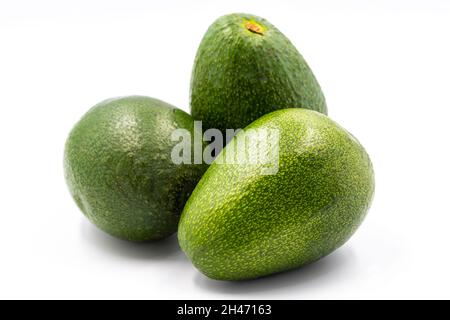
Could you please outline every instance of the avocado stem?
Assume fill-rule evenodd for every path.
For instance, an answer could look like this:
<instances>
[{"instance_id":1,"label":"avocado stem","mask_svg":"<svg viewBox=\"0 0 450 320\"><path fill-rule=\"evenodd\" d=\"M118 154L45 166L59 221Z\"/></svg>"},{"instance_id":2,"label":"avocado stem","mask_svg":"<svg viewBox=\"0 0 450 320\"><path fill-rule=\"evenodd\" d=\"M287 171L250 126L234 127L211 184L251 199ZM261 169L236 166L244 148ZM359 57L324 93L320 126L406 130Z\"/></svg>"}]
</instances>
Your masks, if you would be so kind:
<instances>
[{"instance_id":1,"label":"avocado stem","mask_svg":"<svg viewBox=\"0 0 450 320\"><path fill-rule=\"evenodd\" d=\"M253 22L249 21L248 20L245 24L246 29L253 33L260 34L258 35L263 35L263 30L262 26L259 25Z\"/></svg>"}]
</instances>

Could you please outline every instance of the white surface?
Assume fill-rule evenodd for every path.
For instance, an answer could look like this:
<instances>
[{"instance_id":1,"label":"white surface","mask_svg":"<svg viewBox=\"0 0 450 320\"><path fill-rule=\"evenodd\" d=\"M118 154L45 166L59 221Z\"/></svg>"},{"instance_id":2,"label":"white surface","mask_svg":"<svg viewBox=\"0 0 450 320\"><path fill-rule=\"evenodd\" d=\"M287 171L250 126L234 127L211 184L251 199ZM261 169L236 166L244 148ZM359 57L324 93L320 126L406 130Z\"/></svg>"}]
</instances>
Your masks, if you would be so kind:
<instances>
[{"instance_id":1,"label":"white surface","mask_svg":"<svg viewBox=\"0 0 450 320\"><path fill-rule=\"evenodd\" d=\"M261 1L162 1L158 2L129 0L118 1L33 1L1 0L0 5L0 140L2 148L0 162L0 298L260 298L283 299L344 298L450 298L450 212L449 207L450 155L448 139L450 135L450 6L448 1ZM251 282L225 283L209 280L194 269L178 248L175 236L161 243L138 245L115 240L92 227L77 209L68 192L63 178L62 159L64 142L72 126L93 105L106 98L122 95L137 94L153 96L188 110L190 72L197 47L209 24L219 16L236 11L258 14L268 19L288 36L309 62L325 92L331 116L359 138L371 156L375 167L377 185L374 203L364 224L346 245L320 262L299 270Z\"/></svg>"}]
</instances>

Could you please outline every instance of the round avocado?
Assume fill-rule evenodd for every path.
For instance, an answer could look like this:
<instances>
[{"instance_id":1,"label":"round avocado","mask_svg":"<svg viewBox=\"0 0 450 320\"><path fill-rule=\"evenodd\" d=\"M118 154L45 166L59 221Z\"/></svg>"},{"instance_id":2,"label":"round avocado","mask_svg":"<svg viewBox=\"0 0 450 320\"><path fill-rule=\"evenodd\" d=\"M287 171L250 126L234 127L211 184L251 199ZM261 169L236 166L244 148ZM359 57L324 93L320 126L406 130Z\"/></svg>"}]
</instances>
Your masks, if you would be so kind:
<instances>
[{"instance_id":1,"label":"round avocado","mask_svg":"<svg viewBox=\"0 0 450 320\"><path fill-rule=\"evenodd\" d=\"M79 208L91 222L104 231L114 236L131 241L147 241L160 239L169 236L176 231L179 218L185 203L206 168L204 165L174 164L171 160L171 151L176 142L171 141L171 134L176 129L186 129L192 134L194 129L194 122L190 115L168 104L156 99L139 96L132 96L106 100L93 107L75 126L68 137L65 148L64 164L66 180L72 195Z\"/></svg>"},{"instance_id":2,"label":"round avocado","mask_svg":"<svg viewBox=\"0 0 450 320\"><path fill-rule=\"evenodd\" d=\"M345 243L361 224L370 206L374 190L374 174L369 156L355 137L325 115L311 110L295 108L276 111L262 117L237 134L208 169L194 190L185 207L180 222L178 235L180 246L196 267L208 277L221 280L239 280L255 278L299 267L324 257ZM238 163L216 162L220 158L225 159L235 141L250 130L275 130L279 135L279 139L267 144L267 150L277 150L277 170L269 174L263 174L264 163ZM252 143L247 151L253 152Z\"/></svg>"}]
</instances>

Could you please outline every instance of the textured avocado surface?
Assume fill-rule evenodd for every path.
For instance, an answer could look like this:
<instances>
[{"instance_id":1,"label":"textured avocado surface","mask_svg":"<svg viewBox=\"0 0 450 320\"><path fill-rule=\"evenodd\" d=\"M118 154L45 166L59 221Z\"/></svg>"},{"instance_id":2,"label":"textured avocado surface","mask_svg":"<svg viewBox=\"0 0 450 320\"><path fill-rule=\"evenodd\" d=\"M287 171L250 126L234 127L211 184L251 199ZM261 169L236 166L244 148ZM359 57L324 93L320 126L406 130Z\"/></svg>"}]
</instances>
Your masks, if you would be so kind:
<instances>
[{"instance_id":1,"label":"textured avocado surface","mask_svg":"<svg viewBox=\"0 0 450 320\"><path fill-rule=\"evenodd\" d=\"M327 114L327 108L324 96L314 75L303 58L291 42L275 27L263 18L248 14L232 14L221 17L209 27L199 47L196 57L191 80L190 104L192 116L197 120L203 120L203 128L216 128L222 130L243 128L260 117L275 110L287 108L306 108Z\"/></svg>"},{"instance_id":2,"label":"textured avocado surface","mask_svg":"<svg viewBox=\"0 0 450 320\"><path fill-rule=\"evenodd\" d=\"M260 165L221 164L214 162L205 173L186 204L180 222L178 235L181 248L197 268L209 277L222 280L238 280L255 278L295 268L314 261L330 253L346 242L362 222L369 208L374 190L374 176L371 162L368 155L358 141L344 129L324 115L314 111L299 108L275 111L253 122L247 129L279 129L279 171L272 175L260 175ZM230 144L222 151L221 156L226 156Z\"/></svg>"},{"instance_id":3,"label":"textured avocado surface","mask_svg":"<svg viewBox=\"0 0 450 320\"><path fill-rule=\"evenodd\" d=\"M78 206L88 219L105 232L120 238L133 241L144 241L160 239L170 235L176 231L180 215L187 199L206 168L202 165L175 165L171 160L171 151L176 142L171 142L171 135L174 129L186 129L193 133L194 123L190 115L164 102L146 97L133 96L106 100L95 106L78 122L71 132L66 144L64 161L66 180L72 195Z\"/></svg>"}]
</instances>

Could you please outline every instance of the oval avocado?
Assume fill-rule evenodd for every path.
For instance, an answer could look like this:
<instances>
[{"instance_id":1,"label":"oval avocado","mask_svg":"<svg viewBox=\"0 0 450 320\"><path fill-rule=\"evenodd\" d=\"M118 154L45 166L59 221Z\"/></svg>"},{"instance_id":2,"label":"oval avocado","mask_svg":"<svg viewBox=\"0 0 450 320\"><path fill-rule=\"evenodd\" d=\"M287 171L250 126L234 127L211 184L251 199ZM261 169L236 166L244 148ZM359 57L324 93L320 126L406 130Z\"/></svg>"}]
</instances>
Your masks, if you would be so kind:
<instances>
[{"instance_id":1,"label":"oval avocado","mask_svg":"<svg viewBox=\"0 0 450 320\"><path fill-rule=\"evenodd\" d=\"M191 79L190 98L191 113L195 120L202 120L204 128L215 128L221 130L243 128L263 115L279 109L290 108L306 108L327 114L327 107L323 93L314 75L304 59L287 37L282 34L276 27L263 18L249 14L232 14L221 17L209 27L197 51Z\"/></svg>"},{"instance_id":2,"label":"oval avocado","mask_svg":"<svg viewBox=\"0 0 450 320\"><path fill-rule=\"evenodd\" d=\"M361 224L370 206L374 190L374 174L369 156L359 142L343 128L323 114L305 109L284 109L265 115L237 134L208 169L194 190L185 207L180 222L178 235L180 246L196 267L208 277L221 280L239 280L255 278L299 267L324 257L345 243ZM263 152L277 149L277 169L270 174L263 174L264 162L219 163L217 159L225 159L236 141L249 130L273 130L279 133L278 140L267 143ZM248 153L254 153L254 144L246 145Z\"/></svg>"},{"instance_id":3,"label":"oval avocado","mask_svg":"<svg viewBox=\"0 0 450 320\"><path fill-rule=\"evenodd\" d=\"M157 240L168 236L176 231L180 215L187 199L206 168L202 165L176 165L171 160L171 151L176 142L171 141L171 134L176 129L184 129L193 134L194 122L190 115L168 104L153 98L138 96L131 96L106 100L93 107L74 127L66 141L64 163L66 180L73 198L81 210L91 222L107 233L126 240L137 241Z\"/></svg>"}]
</instances>

